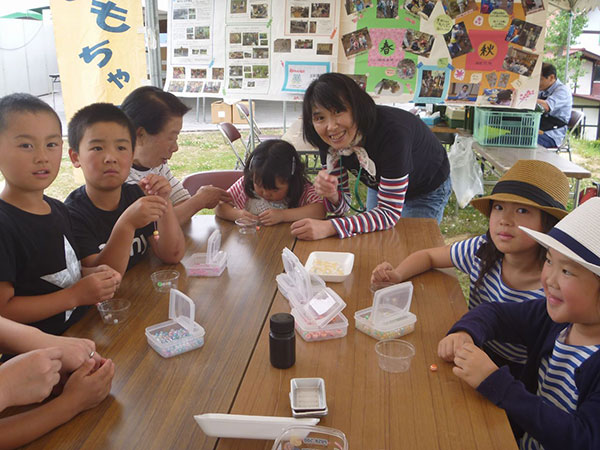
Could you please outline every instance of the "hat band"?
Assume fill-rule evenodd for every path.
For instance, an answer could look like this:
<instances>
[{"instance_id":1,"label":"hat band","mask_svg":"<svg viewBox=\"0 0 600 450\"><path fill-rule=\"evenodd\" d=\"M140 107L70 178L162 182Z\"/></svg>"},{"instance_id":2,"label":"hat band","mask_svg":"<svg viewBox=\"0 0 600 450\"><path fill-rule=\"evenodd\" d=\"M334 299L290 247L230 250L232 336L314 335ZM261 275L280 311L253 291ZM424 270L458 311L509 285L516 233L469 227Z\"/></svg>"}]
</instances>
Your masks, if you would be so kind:
<instances>
[{"instance_id":1,"label":"hat band","mask_svg":"<svg viewBox=\"0 0 600 450\"><path fill-rule=\"evenodd\" d=\"M504 193L517 195L533 201L541 206L559 208L557 209L566 210L565 206L556 200L546 192L540 188L531 184L520 181L512 180L505 180L497 182L492 191L492 194Z\"/></svg>"},{"instance_id":2,"label":"hat band","mask_svg":"<svg viewBox=\"0 0 600 450\"><path fill-rule=\"evenodd\" d=\"M547 234L562 244L575 253L588 263L600 266L600 257L599 257L575 239L563 231L555 227L550 230L551 231Z\"/></svg>"}]
</instances>

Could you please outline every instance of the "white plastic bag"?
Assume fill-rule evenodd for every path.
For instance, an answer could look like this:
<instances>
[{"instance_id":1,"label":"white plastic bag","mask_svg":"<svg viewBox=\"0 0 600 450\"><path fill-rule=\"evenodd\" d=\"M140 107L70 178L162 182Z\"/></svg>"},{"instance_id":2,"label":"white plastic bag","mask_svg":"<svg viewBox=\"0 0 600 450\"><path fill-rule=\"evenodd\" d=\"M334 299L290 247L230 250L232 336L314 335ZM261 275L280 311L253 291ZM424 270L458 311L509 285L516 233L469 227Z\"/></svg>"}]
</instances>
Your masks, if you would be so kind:
<instances>
[{"instance_id":1,"label":"white plastic bag","mask_svg":"<svg viewBox=\"0 0 600 450\"><path fill-rule=\"evenodd\" d=\"M468 205L469 201L476 195L483 195L483 184L482 173L472 149L473 138L469 137L457 136L454 143L451 148L449 157L452 187L457 199L458 205L462 208Z\"/></svg>"}]
</instances>

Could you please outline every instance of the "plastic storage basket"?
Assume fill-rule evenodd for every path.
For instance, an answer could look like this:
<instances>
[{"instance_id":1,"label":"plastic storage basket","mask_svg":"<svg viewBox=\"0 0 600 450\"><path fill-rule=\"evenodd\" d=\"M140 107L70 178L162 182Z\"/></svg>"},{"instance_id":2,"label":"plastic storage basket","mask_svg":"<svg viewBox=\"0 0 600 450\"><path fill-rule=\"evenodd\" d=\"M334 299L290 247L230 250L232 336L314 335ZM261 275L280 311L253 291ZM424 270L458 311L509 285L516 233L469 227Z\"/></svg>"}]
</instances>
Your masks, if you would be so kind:
<instances>
[{"instance_id":1,"label":"plastic storage basket","mask_svg":"<svg viewBox=\"0 0 600 450\"><path fill-rule=\"evenodd\" d=\"M489 146L512 147L522 147L533 148L537 147L537 140L541 113L534 111L522 111L502 109L495 109L475 108L474 125L473 137L479 144Z\"/></svg>"}]
</instances>

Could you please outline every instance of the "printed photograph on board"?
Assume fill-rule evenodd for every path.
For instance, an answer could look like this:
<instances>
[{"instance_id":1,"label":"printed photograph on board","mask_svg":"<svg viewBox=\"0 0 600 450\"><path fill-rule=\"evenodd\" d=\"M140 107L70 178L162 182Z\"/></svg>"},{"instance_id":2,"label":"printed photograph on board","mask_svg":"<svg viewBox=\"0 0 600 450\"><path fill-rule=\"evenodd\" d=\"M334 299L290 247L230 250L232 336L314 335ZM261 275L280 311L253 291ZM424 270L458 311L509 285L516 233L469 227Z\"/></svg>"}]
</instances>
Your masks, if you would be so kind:
<instances>
[{"instance_id":1,"label":"printed photograph on board","mask_svg":"<svg viewBox=\"0 0 600 450\"><path fill-rule=\"evenodd\" d=\"M407 28L402 44L403 49L411 53L422 56L429 57L435 39L433 35L426 33L408 29Z\"/></svg>"},{"instance_id":2,"label":"printed photograph on board","mask_svg":"<svg viewBox=\"0 0 600 450\"><path fill-rule=\"evenodd\" d=\"M505 39L508 42L526 47L533 50L542 31L542 27L519 19L513 19L510 26Z\"/></svg>"},{"instance_id":3,"label":"printed photograph on board","mask_svg":"<svg viewBox=\"0 0 600 450\"><path fill-rule=\"evenodd\" d=\"M353 56L361 53L368 52L372 45L371 40L368 29L366 27L347 34L342 37L342 43L345 53L347 57Z\"/></svg>"},{"instance_id":4,"label":"printed photograph on board","mask_svg":"<svg viewBox=\"0 0 600 450\"><path fill-rule=\"evenodd\" d=\"M473 49L464 21L454 24L450 32L443 35L446 42L451 58L455 58L470 52L474 50Z\"/></svg>"}]
</instances>

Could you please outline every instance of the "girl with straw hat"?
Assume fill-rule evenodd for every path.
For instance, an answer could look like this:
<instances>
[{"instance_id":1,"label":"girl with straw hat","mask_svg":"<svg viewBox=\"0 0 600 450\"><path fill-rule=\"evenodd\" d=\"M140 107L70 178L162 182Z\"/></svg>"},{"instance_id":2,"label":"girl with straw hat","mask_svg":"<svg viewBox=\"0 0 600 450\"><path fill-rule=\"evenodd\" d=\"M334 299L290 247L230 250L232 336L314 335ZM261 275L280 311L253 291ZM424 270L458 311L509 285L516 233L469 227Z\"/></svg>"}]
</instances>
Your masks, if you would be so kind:
<instances>
[{"instance_id":1,"label":"girl with straw hat","mask_svg":"<svg viewBox=\"0 0 600 450\"><path fill-rule=\"evenodd\" d=\"M540 277L546 251L518 227L525 226L536 231L547 232L556 222L567 214L566 206L569 195L569 185L566 176L556 167L546 162L534 160L519 160L495 185L491 195L473 200L471 204L489 218L489 228L486 234L441 247L422 250L411 254L395 268L388 262L380 263L372 273L372 283L387 282L399 283L433 268L444 268L455 267L470 276L469 310L485 302L503 302L520 303L528 300L544 298ZM516 375L521 370L527 359L527 354L523 346L493 341L486 343L486 350L498 365L508 364Z\"/></svg>"},{"instance_id":2,"label":"girl with straw hat","mask_svg":"<svg viewBox=\"0 0 600 450\"><path fill-rule=\"evenodd\" d=\"M453 372L497 405L505 409L513 425L519 428L517 435L521 449L600 449L600 314L600 198L593 198L577 208L546 234L522 226L525 233L547 249L546 261L540 278L547 298L516 304L484 304L469 312L458 321L438 346L439 357L455 364ZM504 368L499 369L478 346L493 337L526 345L529 357L519 382Z\"/></svg>"}]
</instances>

